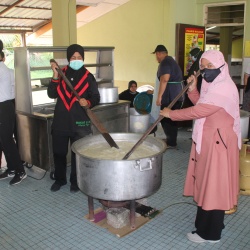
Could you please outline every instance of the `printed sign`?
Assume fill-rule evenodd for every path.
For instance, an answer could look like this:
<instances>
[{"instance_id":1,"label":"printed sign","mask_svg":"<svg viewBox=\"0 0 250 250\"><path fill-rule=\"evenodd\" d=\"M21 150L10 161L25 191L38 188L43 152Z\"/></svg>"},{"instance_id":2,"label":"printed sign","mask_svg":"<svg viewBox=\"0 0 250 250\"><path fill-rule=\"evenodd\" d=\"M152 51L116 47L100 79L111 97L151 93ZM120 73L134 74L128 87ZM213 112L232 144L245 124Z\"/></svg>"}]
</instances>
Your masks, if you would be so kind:
<instances>
[{"instance_id":1,"label":"printed sign","mask_svg":"<svg viewBox=\"0 0 250 250\"><path fill-rule=\"evenodd\" d=\"M185 47L184 66L184 70L183 68L184 75L187 75L190 68L192 64L193 63L190 55L190 51L194 48L199 48L202 50L204 50L205 31L201 28L185 28Z\"/></svg>"}]
</instances>

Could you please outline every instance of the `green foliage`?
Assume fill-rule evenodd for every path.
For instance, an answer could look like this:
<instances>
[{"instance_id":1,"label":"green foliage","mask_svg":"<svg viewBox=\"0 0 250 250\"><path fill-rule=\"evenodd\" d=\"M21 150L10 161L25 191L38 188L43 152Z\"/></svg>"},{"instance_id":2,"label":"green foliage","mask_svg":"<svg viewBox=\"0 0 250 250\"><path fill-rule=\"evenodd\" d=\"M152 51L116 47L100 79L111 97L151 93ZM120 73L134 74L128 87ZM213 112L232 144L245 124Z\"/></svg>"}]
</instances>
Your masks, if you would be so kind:
<instances>
[{"instance_id":1,"label":"green foliage","mask_svg":"<svg viewBox=\"0 0 250 250\"><path fill-rule=\"evenodd\" d=\"M14 68L14 52L13 48L16 47L20 47L22 44L22 39L20 34L0 34L0 40L2 40L4 47L3 51L5 54L6 61L5 62L8 67L13 68Z\"/></svg>"},{"instance_id":2,"label":"green foliage","mask_svg":"<svg viewBox=\"0 0 250 250\"><path fill-rule=\"evenodd\" d=\"M50 68L50 59L54 57L52 52L48 52L44 53L40 52L42 53L36 53L30 54L30 67L45 67L45 69L33 70L31 72L31 79L37 79L51 77L52 73L52 72ZM21 47L22 45L22 39L20 34L0 34L0 40L2 40L4 47L3 51L5 54L5 64L10 68L14 69L14 47Z\"/></svg>"}]
</instances>

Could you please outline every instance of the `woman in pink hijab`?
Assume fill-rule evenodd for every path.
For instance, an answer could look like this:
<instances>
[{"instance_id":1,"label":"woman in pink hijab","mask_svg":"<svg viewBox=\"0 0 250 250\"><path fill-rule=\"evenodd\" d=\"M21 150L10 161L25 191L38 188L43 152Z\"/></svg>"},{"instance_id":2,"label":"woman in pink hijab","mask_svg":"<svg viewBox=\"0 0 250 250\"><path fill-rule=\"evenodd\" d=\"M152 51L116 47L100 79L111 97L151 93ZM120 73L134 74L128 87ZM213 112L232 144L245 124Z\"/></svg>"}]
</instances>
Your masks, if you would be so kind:
<instances>
[{"instance_id":1,"label":"woman in pink hijab","mask_svg":"<svg viewBox=\"0 0 250 250\"><path fill-rule=\"evenodd\" d=\"M200 62L200 70L203 78L200 95L196 87L197 83L197 78L193 75L188 78L188 82L194 81L188 91L188 96L195 106L180 110L171 110L167 108L163 109L160 114L175 121L190 120L195 120L192 138L193 139L188 168L184 189L184 196L193 196L194 200L197 204L197 213L195 223L196 230L187 234L189 240L197 243L208 242L216 243L220 241L222 229L224 228L224 217L225 211L230 209L237 205L237 201L239 190L239 150L241 146L239 99L238 91L229 74L228 66L224 59L223 54L219 51L211 50L203 53Z\"/></svg>"}]
</instances>

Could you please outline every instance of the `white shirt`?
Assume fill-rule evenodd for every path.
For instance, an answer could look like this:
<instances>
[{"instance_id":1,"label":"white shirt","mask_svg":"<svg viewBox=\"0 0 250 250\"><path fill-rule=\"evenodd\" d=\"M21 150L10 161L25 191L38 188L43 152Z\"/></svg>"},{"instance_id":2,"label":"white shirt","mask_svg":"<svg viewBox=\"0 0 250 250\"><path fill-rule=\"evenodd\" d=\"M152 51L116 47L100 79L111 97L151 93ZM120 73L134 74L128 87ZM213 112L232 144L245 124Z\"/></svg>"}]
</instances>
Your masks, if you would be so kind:
<instances>
[{"instance_id":1,"label":"white shirt","mask_svg":"<svg viewBox=\"0 0 250 250\"><path fill-rule=\"evenodd\" d=\"M11 100L15 98L15 85L14 74L14 70L10 69L1 61L0 64L0 102L3 102L7 100Z\"/></svg>"}]
</instances>

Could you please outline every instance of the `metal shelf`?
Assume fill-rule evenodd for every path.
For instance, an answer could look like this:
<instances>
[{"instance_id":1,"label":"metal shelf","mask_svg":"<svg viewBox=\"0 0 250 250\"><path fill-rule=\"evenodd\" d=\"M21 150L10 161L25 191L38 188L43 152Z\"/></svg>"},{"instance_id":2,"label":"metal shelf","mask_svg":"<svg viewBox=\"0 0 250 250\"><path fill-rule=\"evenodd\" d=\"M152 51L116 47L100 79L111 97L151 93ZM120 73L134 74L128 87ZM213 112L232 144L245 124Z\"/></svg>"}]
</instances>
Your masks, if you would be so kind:
<instances>
[{"instance_id":1,"label":"metal shelf","mask_svg":"<svg viewBox=\"0 0 250 250\"><path fill-rule=\"evenodd\" d=\"M91 67L112 67L112 64L108 63L104 63L100 64L85 64L85 66L86 68ZM49 66L44 66L40 67L30 67L30 71L34 71L45 70L51 70L51 67ZM62 68L66 66L67 65L58 65ZM40 79L39 77L38 79Z\"/></svg>"},{"instance_id":2,"label":"metal shelf","mask_svg":"<svg viewBox=\"0 0 250 250\"><path fill-rule=\"evenodd\" d=\"M48 74L47 73L39 78L40 71L47 71L51 70L49 63L49 58L55 58L60 66L64 67L67 63L66 55L67 47L51 47L48 46L44 47L20 47L14 48L15 75L18 80L18 84L16 86L16 109L23 112L32 113L33 111L33 99L32 92L37 91L46 90L47 87L43 86L34 88L31 84L32 81L41 80L41 85L43 84L41 79L49 79ZM97 82L99 86L106 87L113 87L114 83L113 51L115 47L83 47L86 53L85 60L87 57L85 67L89 69L96 79L102 79Z\"/></svg>"}]
</instances>

